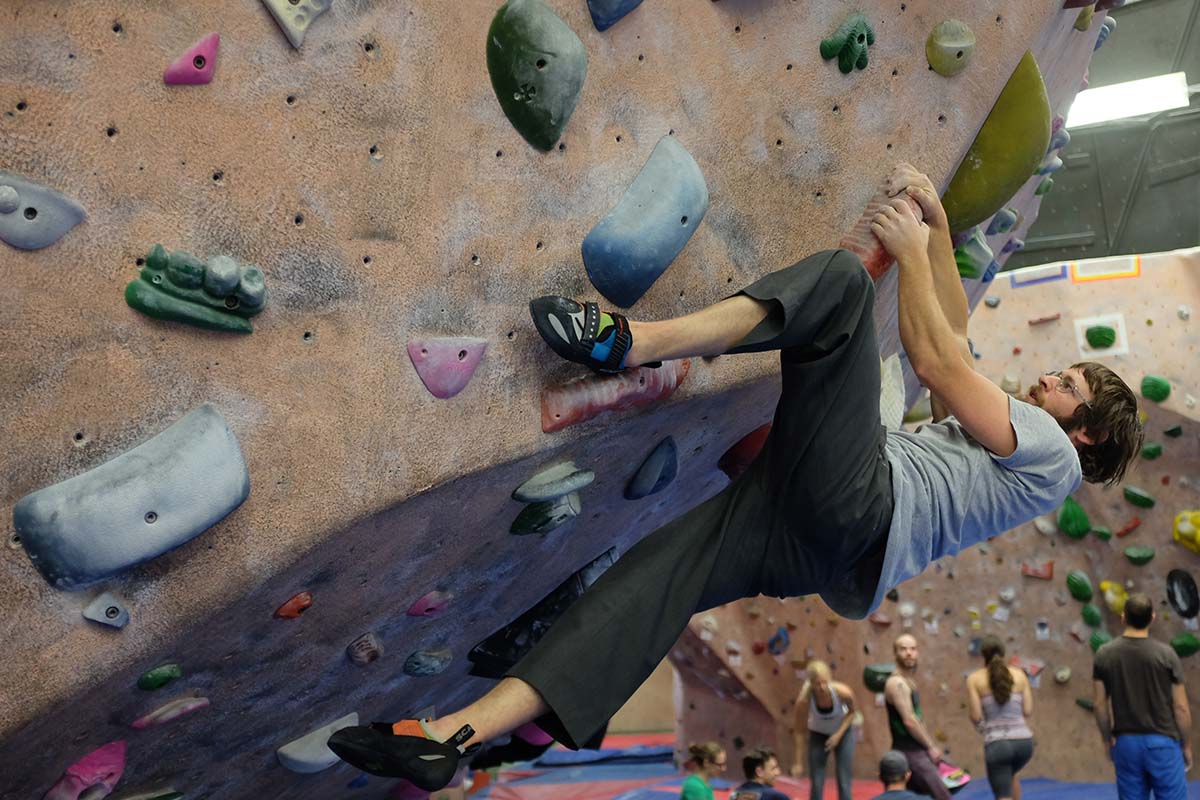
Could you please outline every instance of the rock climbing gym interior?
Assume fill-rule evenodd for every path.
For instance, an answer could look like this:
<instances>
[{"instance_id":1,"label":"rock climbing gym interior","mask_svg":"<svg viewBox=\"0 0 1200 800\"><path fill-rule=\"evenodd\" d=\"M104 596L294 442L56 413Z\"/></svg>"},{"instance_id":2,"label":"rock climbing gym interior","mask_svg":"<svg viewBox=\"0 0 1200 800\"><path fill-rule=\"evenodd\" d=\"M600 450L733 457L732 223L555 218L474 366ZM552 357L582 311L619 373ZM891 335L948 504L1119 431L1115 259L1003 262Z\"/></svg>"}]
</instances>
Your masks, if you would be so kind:
<instances>
[{"instance_id":1,"label":"rock climbing gym interior","mask_svg":"<svg viewBox=\"0 0 1200 800\"><path fill-rule=\"evenodd\" d=\"M1200 204L1200 0L161 0L0 0L0 433L3 437L0 556L0 800L907 800L1110 800L1200 798L1191 750L1200 733Z\"/></svg>"}]
</instances>

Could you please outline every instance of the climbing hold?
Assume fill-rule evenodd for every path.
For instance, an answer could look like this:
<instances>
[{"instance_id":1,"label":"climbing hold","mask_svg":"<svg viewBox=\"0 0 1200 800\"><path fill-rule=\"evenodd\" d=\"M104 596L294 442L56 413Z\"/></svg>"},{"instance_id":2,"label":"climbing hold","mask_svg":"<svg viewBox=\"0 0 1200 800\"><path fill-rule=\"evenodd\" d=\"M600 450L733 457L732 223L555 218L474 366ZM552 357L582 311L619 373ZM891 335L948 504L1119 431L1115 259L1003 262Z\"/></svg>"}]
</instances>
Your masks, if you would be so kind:
<instances>
[{"instance_id":1,"label":"climbing hold","mask_svg":"<svg viewBox=\"0 0 1200 800\"><path fill-rule=\"evenodd\" d=\"M403 672L409 676L418 677L427 677L441 673L451 664L452 654L448 648L434 651L416 651L407 658L403 666Z\"/></svg>"},{"instance_id":2,"label":"climbing hold","mask_svg":"<svg viewBox=\"0 0 1200 800\"><path fill-rule=\"evenodd\" d=\"M88 619L120 630L128 624L130 617L124 601L112 593L104 592L93 600L83 611L83 616Z\"/></svg>"},{"instance_id":3,"label":"climbing hold","mask_svg":"<svg viewBox=\"0 0 1200 800\"><path fill-rule=\"evenodd\" d=\"M359 717L355 711L334 721L280 747L276 751L277 760L284 768L296 773L309 774L319 772L337 763L339 758L328 746L328 741L333 734L341 729L358 725Z\"/></svg>"},{"instance_id":4,"label":"climbing hold","mask_svg":"<svg viewBox=\"0 0 1200 800\"><path fill-rule=\"evenodd\" d=\"M872 225L875 217L885 206L889 206L895 198L889 197L885 190L881 189L870 199L859 218L839 242L838 247L852 252L860 259L872 279L877 281L891 266L895 260L873 232ZM903 199L918 221L923 221L923 212L917 201L905 193L898 196Z\"/></svg>"},{"instance_id":5,"label":"climbing hold","mask_svg":"<svg viewBox=\"0 0 1200 800\"><path fill-rule=\"evenodd\" d=\"M559 527L579 515L581 508L581 501L579 495L573 492L555 500L530 504L516 517L510 527L510 533L516 535L545 534Z\"/></svg>"},{"instance_id":6,"label":"climbing hold","mask_svg":"<svg viewBox=\"0 0 1200 800\"><path fill-rule=\"evenodd\" d=\"M1071 538L1082 539L1091 529L1090 521L1087 514L1073 498L1067 496L1058 513L1057 523L1060 531Z\"/></svg>"},{"instance_id":7,"label":"climbing hold","mask_svg":"<svg viewBox=\"0 0 1200 800\"><path fill-rule=\"evenodd\" d=\"M986 306L990 308L997 308L1000 304L1001 298L997 296L988 295L990 296L986 296L984 301Z\"/></svg>"},{"instance_id":8,"label":"climbing hold","mask_svg":"<svg viewBox=\"0 0 1200 800\"><path fill-rule=\"evenodd\" d=\"M690 369L690 359L666 362L659 368L642 367L628 370L618 374L597 376L579 379L566 384L544 389L541 396L542 432L550 433L593 418L606 411L622 410L649 405L668 397L682 384Z\"/></svg>"},{"instance_id":9,"label":"climbing hold","mask_svg":"<svg viewBox=\"0 0 1200 800\"><path fill-rule=\"evenodd\" d=\"M1035 326L1057 321L1061 318L1061 312L1057 312L1052 314L1036 318L1028 319L1028 326Z\"/></svg>"},{"instance_id":10,"label":"climbing hold","mask_svg":"<svg viewBox=\"0 0 1200 800\"><path fill-rule=\"evenodd\" d=\"M43 248L57 241L86 217L86 211L74 200L54 190L0 170L0 239L17 249L32 250Z\"/></svg>"},{"instance_id":11,"label":"climbing hold","mask_svg":"<svg viewBox=\"0 0 1200 800\"><path fill-rule=\"evenodd\" d=\"M1001 589L999 593L999 597L1000 601L1006 604L1012 604L1016 598L1016 591L1015 587L1009 586Z\"/></svg>"},{"instance_id":12,"label":"climbing hold","mask_svg":"<svg viewBox=\"0 0 1200 800\"><path fill-rule=\"evenodd\" d=\"M1144 508L1150 508L1154 506L1156 501L1149 493L1139 488L1131 486L1124 486L1123 491L1125 499L1133 505Z\"/></svg>"},{"instance_id":13,"label":"climbing hold","mask_svg":"<svg viewBox=\"0 0 1200 800\"><path fill-rule=\"evenodd\" d=\"M1128 598L1128 592L1124 586L1118 582L1105 580L1100 582L1100 589L1104 596L1105 603L1113 614L1120 616L1124 610L1125 604Z\"/></svg>"},{"instance_id":14,"label":"climbing hold","mask_svg":"<svg viewBox=\"0 0 1200 800\"><path fill-rule=\"evenodd\" d=\"M1200 511L1183 511L1174 517L1173 530L1173 539L1193 552L1200 553Z\"/></svg>"},{"instance_id":15,"label":"climbing hold","mask_svg":"<svg viewBox=\"0 0 1200 800\"><path fill-rule=\"evenodd\" d=\"M214 74L219 43L219 33L213 32L201 39L167 67L163 76L164 83L171 85L185 84L190 85L208 84L212 79Z\"/></svg>"},{"instance_id":16,"label":"climbing hold","mask_svg":"<svg viewBox=\"0 0 1200 800\"><path fill-rule=\"evenodd\" d=\"M979 279L993 258L993 253L988 244L982 228L976 225L972 230L968 239L956 248L954 254L959 273L961 278Z\"/></svg>"},{"instance_id":17,"label":"climbing hold","mask_svg":"<svg viewBox=\"0 0 1200 800\"><path fill-rule=\"evenodd\" d=\"M354 780L347 784L347 788L357 789L366 786L369 782L369 776L364 773L360 773Z\"/></svg>"},{"instance_id":18,"label":"climbing hold","mask_svg":"<svg viewBox=\"0 0 1200 800\"><path fill-rule=\"evenodd\" d=\"M1099 526L1101 527L1095 527L1091 530L1094 536L1102 541L1107 541L1111 539L1113 535L1112 531L1105 527Z\"/></svg>"},{"instance_id":19,"label":"climbing hold","mask_svg":"<svg viewBox=\"0 0 1200 800\"><path fill-rule=\"evenodd\" d=\"M860 70L865 69L868 64L868 47L876 42L874 32L866 17L859 12L849 16L831 37L820 41L820 54L825 61L837 57L839 69L843 73L848 73L856 68Z\"/></svg>"},{"instance_id":20,"label":"climbing hold","mask_svg":"<svg viewBox=\"0 0 1200 800\"><path fill-rule=\"evenodd\" d=\"M769 422L750 432L727 450L718 461L718 467L733 481L740 477L757 458L763 447L773 424Z\"/></svg>"},{"instance_id":21,"label":"climbing hold","mask_svg":"<svg viewBox=\"0 0 1200 800\"><path fill-rule=\"evenodd\" d=\"M1059 127L1053 130L1047 152L1062 150L1070 143L1071 137L1068 130L1064 127ZM1057 123L1063 118L1056 116L1055 123Z\"/></svg>"},{"instance_id":22,"label":"climbing hold","mask_svg":"<svg viewBox=\"0 0 1200 800\"><path fill-rule=\"evenodd\" d=\"M598 31L605 31L641 4L643 0L588 0L588 7L594 25Z\"/></svg>"},{"instance_id":23,"label":"climbing hold","mask_svg":"<svg viewBox=\"0 0 1200 800\"><path fill-rule=\"evenodd\" d=\"M1200 651L1200 640L1191 633L1185 631L1174 636L1170 641L1171 646L1180 657L1188 657Z\"/></svg>"},{"instance_id":24,"label":"climbing hold","mask_svg":"<svg viewBox=\"0 0 1200 800\"><path fill-rule=\"evenodd\" d=\"M487 341L479 338L462 337L456 338L415 339L408 342L407 349L412 363L423 384L434 397L444 400L453 397L463 390L472 377L487 348Z\"/></svg>"},{"instance_id":25,"label":"climbing hold","mask_svg":"<svg viewBox=\"0 0 1200 800\"><path fill-rule=\"evenodd\" d=\"M1099 627L1102 621L1102 613L1099 607L1091 603L1086 603L1081 610L1081 617L1086 624L1092 627Z\"/></svg>"},{"instance_id":26,"label":"climbing hold","mask_svg":"<svg viewBox=\"0 0 1200 800\"><path fill-rule=\"evenodd\" d=\"M1165 435L1172 438L1176 438L1181 436L1183 432L1182 425L1176 425L1164 430Z\"/></svg>"},{"instance_id":27,"label":"climbing hold","mask_svg":"<svg viewBox=\"0 0 1200 800\"><path fill-rule=\"evenodd\" d=\"M1111 326L1105 325L1097 325L1088 327L1085 331L1085 336L1090 347L1097 349L1102 349L1110 347L1115 343L1116 337L1116 331Z\"/></svg>"},{"instance_id":28,"label":"climbing hold","mask_svg":"<svg viewBox=\"0 0 1200 800\"><path fill-rule=\"evenodd\" d=\"M1195 618L1200 611L1200 591L1198 591L1196 582L1188 572L1182 569L1172 569L1167 575L1167 595L1169 603L1179 615L1185 619Z\"/></svg>"},{"instance_id":29,"label":"climbing hold","mask_svg":"<svg viewBox=\"0 0 1200 800\"><path fill-rule=\"evenodd\" d=\"M214 330L245 333L250 333L253 329L249 319L263 310L266 300L266 289L262 272L255 266L240 266L228 256L215 256L206 265L192 255L179 251L168 254L159 243L149 251L138 278L126 285L125 296L127 304L138 311L159 319L183 322Z\"/></svg>"},{"instance_id":30,"label":"climbing hold","mask_svg":"<svg viewBox=\"0 0 1200 800\"><path fill-rule=\"evenodd\" d=\"M421 617L433 617L443 611L453 598L452 593L434 590L419 598L406 612L408 616Z\"/></svg>"},{"instance_id":31,"label":"climbing hold","mask_svg":"<svg viewBox=\"0 0 1200 800\"><path fill-rule=\"evenodd\" d=\"M1140 518L1136 516L1133 516L1130 521L1116 531L1114 534L1118 539L1128 535L1133 532L1136 528L1140 526L1141 522Z\"/></svg>"},{"instance_id":32,"label":"climbing hold","mask_svg":"<svg viewBox=\"0 0 1200 800\"><path fill-rule=\"evenodd\" d=\"M177 791L172 787L167 786L154 789L147 791L137 791L131 794L122 792L120 795L113 795L109 800L185 800L185 793ZM85 800L84 796L81 796L81 800Z\"/></svg>"},{"instance_id":33,"label":"climbing hold","mask_svg":"<svg viewBox=\"0 0 1200 800\"><path fill-rule=\"evenodd\" d=\"M262 0L294 48L300 47L312 22L328 10L332 4L332 0Z\"/></svg>"},{"instance_id":34,"label":"climbing hold","mask_svg":"<svg viewBox=\"0 0 1200 800\"><path fill-rule=\"evenodd\" d=\"M1015 237L1007 241L1001 250L1001 254L1009 254L1020 250L1024 248L1025 244L1024 240Z\"/></svg>"},{"instance_id":35,"label":"climbing hold","mask_svg":"<svg viewBox=\"0 0 1200 800\"><path fill-rule=\"evenodd\" d=\"M1048 175L1058 171L1065 165L1060 157L1053 153L1045 156L1039 165L1035 175Z\"/></svg>"},{"instance_id":36,"label":"climbing hold","mask_svg":"<svg viewBox=\"0 0 1200 800\"><path fill-rule=\"evenodd\" d=\"M1141 392L1143 396L1155 402L1162 402L1170 395L1170 384L1166 379L1159 376L1152 375L1148 375L1143 378L1141 385Z\"/></svg>"},{"instance_id":37,"label":"climbing hold","mask_svg":"<svg viewBox=\"0 0 1200 800\"><path fill-rule=\"evenodd\" d=\"M1049 536L1053 535L1057 529L1057 523L1054 517L1048 514L1039 516L1034 518L1033 523L1038 532L1044 535Z\"/></svg>"},{"instance_id":38,"label":"climbing hold","mask_svg":"<svg viewBox=\"0 0 1200 800\"><path fill-rule=\"evenodd\" d=\"M1075 703L1080 707L1090 712L1094 711L1094 702L1090 698L1076 698Z\"/></svg>"},{"instance_id":39,"label":"climbing hold","mask_svg":"<svg viewBox=\"0 0 1200 800\"><path fill-rule=\"evenodd\" d=\"M678 467L677 448L673 437L667 436L651 451L625 488L624 497L628 500L637 500L659 492L671 483L676 476Z\"/></svg>"},{"instance_id":40,"label":"climbing hold","mask_svg":"<svg viewBox=\"0 0 1200 800\"><path fill-rule=\"evenodd\" d=\"M543 151L553 148L566 126L576 105L587 71L587 57L583 44L567 24L541 0L510 0L497 11L488 32L486 58L493 88L503 111L510 122L531 145Z\"/></svg>"},{"instance_id":41,"label":"climbing hold","mask_svg":"<svg viewBox=\"0 0 1200 800\"><path fill-rule=\"evenodd\" d=\"M869 615L867 619L873 624L884 628L889 627L892 623L892 619L887 614L880 611L876 611Z\"/></svg>"},{"instance_id":42,"label":"climbing hold","mask_svg":"<svg viewBox=\"0 0 1200 800\"><path fill-rule=\"evenodd\" d=\"M358 637L347 646L347 654L351 661L357 665L364 666L377 660L384 653L384 648L372 632L367 632Z\"/></svg>"},{"instance_id":43,"label":"climbing hold","mask_svg":"<svg viewBox=\"0 0 1200 800\"><path fill-rule=\"evenodd\" d=\"M1020 392L1022 388L1020 380L1018 376L1010 374L1005 374L1001 379L1000 387L1006 394L1014 395ZM1050 523L1050 532L1053 533L1053 523ZM1042 526L1037 526L1040 531Z\"/></svg>"},{"instance_id":44,"label":"climbing hold","mask_svg":"<svg viewBox=\"0 0 1200 800\"><path fill-rule=\"evenodd\" d=\"M942 199L952 231L964 231L988 218L1016 193L1035 169L1046 150L1050 135L1050 110L1045 86L1034 56L1027 51L1008 81L959 167Z\"/></svg>"},{"instance_id":45,"label":"climbing hold","mask_svg":"<svg viewBox=\"0 0 1200 800\"><path fill-rule=\"evenodd\" d=\"M179 664L169 663L148 670L141 675L137 682L138 688L147 691L157 690L171 681L182 677L183 673Z\"/></svg>"},{"instance_id":46,"label":"climbing hold","mask_svg":"<svg viewBox=\"0 0 1200 800\"><path fill-rule=\"evenodd\" d=\"M512 494L513 499L522 502L531 503L552 501L571 493L576 492L590 485L595 480L595 473L591 470L581 470L572 462L568 461L544 469L515 489Z\"/></svg>"},{"instance_id":47,"label":"climbing hold","mask_svg":"<svg viewBox=\"0 0 1200 800\"><path fill-rule=\"evenodd\" d=\"M963 22L953 19L948 19L935 26L927 39L926 46L926 55L929 63L935 72L944 76L952 76L965 69L972 59L975 47L975 37L972 30Z\"/></svg>"},{"instance_id":48,"label":"climbing hold","mask_svg":"<svg viewBox=\"0 0 1200 800\"><path fill-rule=\"evenodd\" d=\"M987 235L994 235L1007 233L1013 229L1019 218L1018 212L1014 209L1005 207L996 212L991 221L986 231Z\"/></svg>"},{"instance_id":49,"label":"climbing hold","mask_svg":"<svg viewBox=\"0 0 1200 800\"><path fill-rule=\"evenodd\" d=\"M1155 548L1148 546L1129 546L1124 549L1124 554L1129 561L1136 566L1143 566L1155 557Z\"/></svg>"},{"instance_id":50,"label":"climbing hold","mask_svg":"<svg viewBox=\"0 0 1200 800\"><path fill-rule=\"evenodd\" d=\"M131 723L131 727L138 730L154 727L167 723L193 712L209 706L209 700L204 697L187 696L175 699L140 717Z\"/></svg>"},{"instance_id":51,"label":"climbing hold","mask_svg":"<svg viewBox=\"0 0 1200 800\"><path fill-rule=\"evenodd\" d=\"M1046 194L1053 188L1054 182L1053 178L1047 175L1048 176L1042 178L1035 190L1035 196L1041 196Z\"/></svg>"},{"instance_id":52,"label":"climbing hold","mask_svg":"<svg viewBox=\"0 0 1200 800\"><path fill-rule=\"evenodd\" d=\"M1083 7L1077 16L1073 26L1075 30L1082 32L1086 32L1090 27L1094 18L1095 7L1091 5Z\"/></svg>"},{"instance_id":53,"label":"climbing hold","mask_svg":"<svg viewBox=\"0 0 1200 800\"><path fill-rule=\"evenodd\" d=\"M1069 666L1063 666L1055 671L1054 675L1056 683L1063 685L1067 684L1070 681L1072 674L1071 670Z\"/></svg>"},{"instance_id":54,"label":"climbing hold","mask_svg":"<svg viewBox=\"0 0 1200 800\"><path fill-rule=\"evenodd\" d=\"M708 190L699 166L674 136L665 135L658 142L644 166L615 207L588 233L582 244L582 257L592 284L610 302L623 307L632 306L664 272L682 250L698 227L708 208Z\"/></svg>"},{"instance_id":55,"label":"climbing hold","mask_svg":"<svg viewBox=\"0 0 1200 800\"><path fill-rule=\"evenodd\" d=\"M767 643L764 641L754 641L751 646L752 652L756 655L761 655L767 651Z\"/></svg>"},{"instance_id":56,"label":"climbing hold","mask_svg":"<svg viewBox=\"0 0 1200 800\"><path fill-rule=\"evenodd\" d=\"M1189 321L1192 312L1191 307L1185 304L1179 306L1177 310L1177 315L1180 320L1185 321Z\"/></svg>"},{"instance_id":57,"label":"climbing hold","mask_svg":"<svg viewBox=\"0 0 1200 800\"><path fill-rule=\"evenodd\" d=\"M1096 652L1104 645L1112 641L1111 635L1106 631L1102 629L1098 629L1094 631L1089 639L1089 645L1092 651Z\"/></svg>"},{"instance_id":58,"label":"climbing hold","mask_svg":"<svg viewBox=\"0 0 1200 800\"><path fill-rule=\"evenodd\" d=\"M1068 590L1073 598L1082 602L1089 602L1092 598L1094 593L1091 581L1087 574L1080 570L1072 570L1067 576L1066 581Z\"/></svg>"},{"instance_id":59,"label":"climbing hold","mask_svg":"<svg viewBox=\"0 0 1200 800\"><path fill-rule=\"evenodd\" d=\"M1116 26L1116 20L1110 16L1105 16L1103 21L1094 47L1094 51L1099 49L1104 45Z\"/></svg>"},{"instance_id":60,"label":"climbing hold","mask_svg":"<svg viewBox=\"0 0 1200 800\"><path fill-rule=\"evenodd\" d=\"M1159 458L1163 452L1163 447L1161 443L1155 442L1150 442L1143 445L1141 452L1141 456L1143 459L1152 460Z\"/></svg>"},{"instance_id":61,"label":"climbing hold","mask_svg":"<svg viewBox=\"0 0 1200 800\"><path fill-rule=\"evenodd\" d=\"M115 788L125 770L126 743L123 739L106 744L87 754L66 768L62 776L44 796L42 800L99 800L108 796Z\"/></svg>"},{"instance_id":62,"label":"climbing hold","mask_svg":"<svg viewBox=\"0 0 1200 800\"><path fill-rule=\"evenodd\" d=\"M767 648L772 655L781 655L787 650L790 645L790 636L786 627L779 627L776 632L767 643Z\"/></svg>"},{"instance_id":63,"label":"climbing hold","mask_svg":"<svg viewBox=\"0 0 1200 800\"><path fill-rule=\"evenodd\" d=\"M864 668L863 675L864 684L869 691L876 693L883 692L887 680L895 670L895 663L880 663L868 665Z\"/></svg>"},{"instance_id":64,"label":"climbing hold","mask_svg":"<svg viewBox=\"0 0 1200 800\"><path fill-rule=\"evenodd\" d=\"M303 591L291 597L274 612L273 616L278 619L294 619L300 617L313 603L313 597L311 593L307 591Z\"/></svg>"},{"instance_id":65,"label":"climbing hold","mask_svg":"<svg viewBox=\"0 0 1200 800\"><path fill-rule=\"evenodd\" d=\"M1021 567L1021 575L1029 577L1048 580L1053 578L1054 568L1054 560L1048 560L1038 563L1022 562Z\"/></svg>"}]
</instances>

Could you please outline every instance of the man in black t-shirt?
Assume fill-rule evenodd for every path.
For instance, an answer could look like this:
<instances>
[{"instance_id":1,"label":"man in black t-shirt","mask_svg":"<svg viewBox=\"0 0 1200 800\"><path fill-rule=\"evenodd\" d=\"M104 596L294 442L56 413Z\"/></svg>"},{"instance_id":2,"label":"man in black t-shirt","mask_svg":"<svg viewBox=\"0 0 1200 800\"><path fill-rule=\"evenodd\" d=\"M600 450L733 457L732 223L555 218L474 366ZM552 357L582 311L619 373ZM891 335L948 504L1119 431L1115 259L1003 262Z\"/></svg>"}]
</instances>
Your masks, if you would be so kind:
<instances>
[{"instance_id":1,"label":"man in black t-shirt","mask_svg":"<svg viewBox=\"0 0 1200 800\"><path fill-rule=\"evenodd\" d=\"M743 768L747 781L731 791L730 800L789 800L787 795L772 788L774 782L782 773L776 756L773 751L764 747L759 747L747 754L743 760Z\"/></svg>"},{"instance_id":2,"label":"man in black t-shirt","mask_svg":"<svg viewBox=\"0 0 1200 800\"><path fill-rule=\"evenodd\" d=\"M1191 718L1179 656L1166 644L1149 638L1148 629L1155 616L1152 603L1145 594L1136 593L1128 596L1123 613L1126 628L1122 637L1102 646L1096 654L1094 665L1094 713L1106 752L1114 763L1119 793L1122 800L1143 800L1153 789L1156 800L1184 800L1187 795L1185 772L1192 767L1192 751L1189 736Z\"/></svg>"}]
</instances>

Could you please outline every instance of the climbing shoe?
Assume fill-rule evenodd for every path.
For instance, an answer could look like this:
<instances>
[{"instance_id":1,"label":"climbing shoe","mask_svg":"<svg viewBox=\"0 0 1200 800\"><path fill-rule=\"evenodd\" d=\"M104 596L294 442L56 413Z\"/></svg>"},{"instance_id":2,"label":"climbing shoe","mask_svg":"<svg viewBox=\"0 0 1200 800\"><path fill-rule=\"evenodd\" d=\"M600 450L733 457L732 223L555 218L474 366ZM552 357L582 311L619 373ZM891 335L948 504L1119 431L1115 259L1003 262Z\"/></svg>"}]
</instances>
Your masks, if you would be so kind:
<instances>
[{"instance_id":1,"label":"climbing shoe","mask_svg":"<svg viewBox=\"0 0 1200 800\"><path fill-rule=\"evenodd\" d=\"M466 724L448 741L440 742L429 735L422 720L403 720L394 724L374 723L368 726L352 726L337 731L329 739L328 746L339 758L361 770L379 776L404 778L424 790L431 792L443 788L453 779L461 757L475 753L479 744L464 749L461 745L474 735L474 730Z\"/></svg>"},{"instance_id":2,"label":"climbing shoe","mask_svg":"<svg viewBox=\"0 0 1200 800\"><path fill-rule=\"evenodd\" d=\"M623 371L625 358L632 345L632 339L627 318L615 312L601 312L597 304L592 302L582 304L574 300L558 296L544 296L530 301L531 317L540 335L557 354L567 360L584 365L599 373L614 373ZM661 367L661 361L642 365L649 367Z\"/></svg>"}]
</instances>

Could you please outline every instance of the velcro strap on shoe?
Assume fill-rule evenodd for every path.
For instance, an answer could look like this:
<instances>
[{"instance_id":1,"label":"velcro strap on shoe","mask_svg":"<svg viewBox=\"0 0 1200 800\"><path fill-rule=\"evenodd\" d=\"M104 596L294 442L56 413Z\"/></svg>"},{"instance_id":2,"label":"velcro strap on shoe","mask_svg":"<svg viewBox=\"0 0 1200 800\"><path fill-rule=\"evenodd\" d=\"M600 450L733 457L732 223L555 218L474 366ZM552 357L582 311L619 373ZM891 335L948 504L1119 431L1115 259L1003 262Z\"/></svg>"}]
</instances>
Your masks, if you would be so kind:
<instances>
[{"instance_id":1,"label":"velcro strap on shoe","mask_svg":"<svg viewBox=\"0 0 1200 800\"><path fill-rule=\"evenodd\" d=\"M473 727L468 724L462 726L448 742L456 747L461 747L467 741L472 738L475 734Z\"/></svg>"},{"instance_id":2,"label":"velcro strap on shoe","mask_svg":"<svg viewBox=\"0 0 1200 800\"><path fill-rule=\"evenodd\" d=\"M595 343L599 328L601 317L601 313L598 304L594 302L588 302L584 304L585 312L583 330L579 343L590 350L591 346Z\"/></svg>"},{"instance_id":3,"label":"velcro strap on shoe","mask_svg":"<svg viewBox=\"0 0 1200 800\"><path fill-rule=\"evenodd\" d=\"M610 351L604 363L604 369L615 371L620 370L622 362L632 343L632 339L626 317L616 314L611 314L616 324L616 330Z\"/></svg>"}]
</instances>

